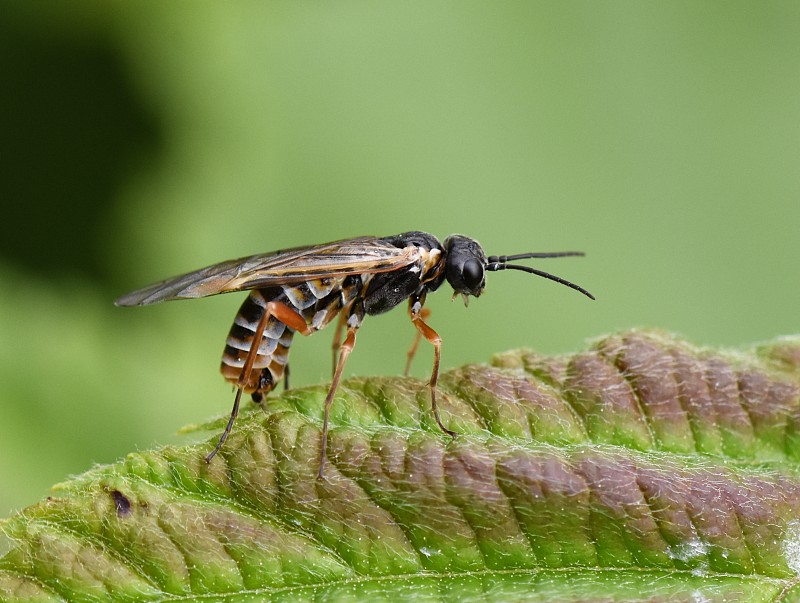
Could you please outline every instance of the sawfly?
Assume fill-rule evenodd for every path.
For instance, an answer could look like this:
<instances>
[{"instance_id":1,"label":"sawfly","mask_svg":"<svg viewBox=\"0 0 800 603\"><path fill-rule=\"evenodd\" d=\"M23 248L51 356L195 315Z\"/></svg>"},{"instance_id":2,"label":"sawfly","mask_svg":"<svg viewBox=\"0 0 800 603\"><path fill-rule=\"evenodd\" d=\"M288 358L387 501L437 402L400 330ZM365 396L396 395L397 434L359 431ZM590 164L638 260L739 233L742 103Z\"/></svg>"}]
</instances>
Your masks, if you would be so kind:
<instances>
[{"instance_id":1,"label":"sawfly","mask_svg":"<svg viewBox=\"0 0 800 603\"><path fill-rule=\"evenodd\" d=\"M427 310L423 310L427 294L437 290L446 279L456 295L479 297L484 290L486 272L514 269L541 276L571 288L592 299L592 295L582 287L549 273L512 262L523 259L580 256L581 252L530 253L506 256L486 256L478 241L462 235L452 235L441 242L431 234L414 231L386 237L367 236L261 254L224 262L156 283L116 299L117 306L141 306L170 300L196 298L237 291L251 291L240 308L227 338L221 364L223 377L235 386L236 392L230 418L215 447L205 458L209 463L226 441L238 414L242 394L247 393L259 404L287 373L288 354L294 334L311 335L339 317L334 341L334 368L332 381L325 400L320 454L319 477L323 477L326 454L329 411L347 359L355 345L357 332L366 316L384 313L407 299L410 318L418 334L408 356L409 363L422 337L434 346L433 368L429 383L432 413L440 429L448 435L457 435L442 423L437 409L436 390L441 354L441 337L425 321Z\"/></svg>"}]
</instances>

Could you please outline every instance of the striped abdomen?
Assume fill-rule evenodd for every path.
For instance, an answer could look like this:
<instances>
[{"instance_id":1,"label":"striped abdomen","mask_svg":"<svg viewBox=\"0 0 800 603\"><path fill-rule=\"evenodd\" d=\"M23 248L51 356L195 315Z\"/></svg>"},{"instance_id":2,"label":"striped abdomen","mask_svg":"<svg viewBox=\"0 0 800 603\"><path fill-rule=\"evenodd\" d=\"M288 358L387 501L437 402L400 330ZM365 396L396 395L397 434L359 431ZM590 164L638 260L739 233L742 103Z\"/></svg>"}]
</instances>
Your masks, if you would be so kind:
<instances>
[{"instance_id":1,"label":"striped abdomen","mask_svg":"<svg viewBox=\"0 0 800 603\"><path fill-rule=\"evenodd\" d=\"M235 384L239 381L240 375L251 347L258 324L264 314L267 302L273 301L284 304L303 316L308 324L315 330L320 330L332 321L343 308L347 308L363 288L368 277L352 275L344 278L329 278L312 280L298 285L285 285L253 290L241 306L228 336L221 364L221 371L226 380ZM268 319L251 373L244 386L244 392L265 394L272 390L283 376L288 359L288 354L295 331L273 316Z\"/></svg>"}]
</instances>

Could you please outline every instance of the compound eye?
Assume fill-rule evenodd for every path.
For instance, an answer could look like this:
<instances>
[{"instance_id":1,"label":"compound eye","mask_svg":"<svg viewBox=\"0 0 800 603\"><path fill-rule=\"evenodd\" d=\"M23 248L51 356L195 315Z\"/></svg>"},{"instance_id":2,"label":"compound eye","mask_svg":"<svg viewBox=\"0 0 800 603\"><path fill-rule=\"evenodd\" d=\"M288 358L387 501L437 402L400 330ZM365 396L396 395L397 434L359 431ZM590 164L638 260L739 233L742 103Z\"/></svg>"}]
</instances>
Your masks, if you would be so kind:
<instances>
[{"instance_id":1,"label":"compound eye","mask_svg":"<svg viewBox=\"0 0 800 603\"><path fill-rule=\"evenodd\" d=\"M464 282L468 289L473 290L473 291L479 288L483 280L483 267L481 263L474 259L469 259L463 264L462 274Z\"/></svg>"}]
</instances>

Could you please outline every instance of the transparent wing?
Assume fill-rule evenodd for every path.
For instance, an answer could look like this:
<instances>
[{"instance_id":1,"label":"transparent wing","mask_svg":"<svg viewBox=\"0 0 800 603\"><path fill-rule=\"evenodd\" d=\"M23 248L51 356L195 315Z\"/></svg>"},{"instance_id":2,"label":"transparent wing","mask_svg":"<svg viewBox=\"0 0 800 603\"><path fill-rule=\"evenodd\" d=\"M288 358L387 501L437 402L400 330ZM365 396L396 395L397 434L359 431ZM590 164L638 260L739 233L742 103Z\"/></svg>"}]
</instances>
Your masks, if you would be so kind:
<instances>
[{"instance_id":1,"label":"transparent wing","mask_svg":"<svg viewBox=\"0 0 800 603\"><path fill-rule=\"evenodd\" d=\"M159 282L122 296L114 302L119 306L133 306L146 305L171 300L204 297L221 293L254 289L283 284L295 284L313 279L356 274L387 272L412 264L420 257L419 248L415 246L399 248L378 237L362 237L323 244L261 254L224 262Z\"/></svg>"}]
</instances>

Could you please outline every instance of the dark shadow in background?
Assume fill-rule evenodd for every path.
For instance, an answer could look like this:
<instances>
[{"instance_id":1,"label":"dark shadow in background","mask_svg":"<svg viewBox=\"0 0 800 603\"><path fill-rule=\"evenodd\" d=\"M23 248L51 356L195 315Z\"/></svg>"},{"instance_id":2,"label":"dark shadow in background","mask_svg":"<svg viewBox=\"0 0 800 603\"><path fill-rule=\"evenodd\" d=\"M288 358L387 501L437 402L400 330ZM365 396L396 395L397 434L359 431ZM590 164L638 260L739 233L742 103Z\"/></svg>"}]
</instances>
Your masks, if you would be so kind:
<instances>
[{"instance_id":1,"label":"dark shadow in background","mask_svg":"<svg viewBox=\"0 0 800 603\"><path fill-rule=\"evenodd\" d=\"M96 35L70 35L66 27L56 31L26 14L26 19L0 18L0 195L3 227L0 239L0 258L16 268L43 276L71 274L90 279L102 288L109 285L108 264L101 254L110 237L102 229L108 227L108 212L121 186L142 161L159 153L162 132L155 116L142 105L129 78L119 49L101 31Z\"/></svg>"}]
</instances>

